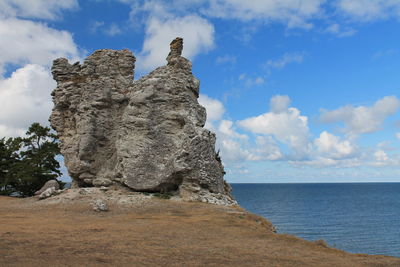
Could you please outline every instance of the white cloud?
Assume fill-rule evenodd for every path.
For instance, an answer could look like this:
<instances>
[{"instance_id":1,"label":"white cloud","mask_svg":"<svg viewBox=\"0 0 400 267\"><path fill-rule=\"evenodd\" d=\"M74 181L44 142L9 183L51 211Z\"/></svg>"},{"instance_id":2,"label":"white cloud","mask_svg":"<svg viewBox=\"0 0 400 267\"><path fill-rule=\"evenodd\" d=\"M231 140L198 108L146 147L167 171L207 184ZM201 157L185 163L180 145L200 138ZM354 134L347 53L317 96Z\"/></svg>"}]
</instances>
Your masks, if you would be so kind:
<instances>
[{"instance_id":1,"label":"white cloud","mask_svg":"<svg viewBox=\"0 0 400 267\"><path fill-rule=\"evenodd\" d=\"M389 160L389 158L385 151L381 150L379 150L374 153L375 160L379 162L385 162Z\"/></svg>"},{"instance_id":2,"label":"white cloud","mask_svg":"<svg viewBox=\"0 0 400 267\"><path fill-rule=\"evenodd\" d=\"M105 22L101 21L92 21L89 26L89 30L92 34L93 33L101 32L109 36L114 36L122 34L122 31L120 27L115 23L111 23L110 25L106 25Z\"/></svg>"},{"instance_id":3,"label":"white cloud","mask_svg":"<svg viewBox=\"0 0 400 267\"><path fill-rule=\"evenodd\" d=\"M309 0L305 1L291 0L255 0L251 1L231 0L220 0L214 1L210 0L207 8L203 8L203 13L209 16L221 18L236 19L247 21L251 20L274 21L285 23L289 28L294 27L309 28L313 26L306 20L319 15L322 12L321 5L326 0Z\"/></svg>"},{"instance_id":4,"label":"white cloud","mask_svg":"<svg viewBox=\"0 0 400 267\"><path fill-rule=\"evenodd\" d=\"M225 56L218 56L216 59L216 63L219 64L229 64L233 65L237 63L236 62L237 60L235 56L227 55L223 55Z\"/></svg>"},{"instance_id":5,"label":"white cloud","mask_svg":"<svg viewBox=\"0 0 400 267\"><path fill-rule=\"evenodd\" d=\"M341 159L335 159L327 157L322 157L316 156L312 158L312 159L304 161L290 161L290 163L295 165L298 166L311 166L317 168L327 168L325 167L338 168L340 169L345 168L351 168L358 167L362 165L366 165L366 162L360 157L356 157Z\"/></svg>"},{"instance_id":6,"label":"white cloud","mask_svg":"<svg viewBox=\"0 0 400 267\"><path fill-rule=\"evenodd\" d=\"M69 10L78 8L78 0L2 0L0 3L0 16L7 17L37 18L42 19L58 19L62 10Z\"/></svg>"},{"instance_id":7,"label":"white cloud","mask_svg":"<svg viewBox=\"0 0 400 267\"><path fill-rule=\"evenodd\" d=\"M395 149L391 147L384 146L380 146L380 144L378 144L376 148L376 151L371 155L372 157L371 161L367 164L370 166L377 167L386 167L390 166L398 168L400 165L400 155L396 153L393 152L397 149ZM390 154L386 152L388 151L392 151Z\"/></svg>"},{"instance_id":8,"label":"white cloud","mask_svg":"<svg viewBox=\"0 0 400 267\"><path fill-rule=\"evenodd\" d=\"M112 23L106 30L105 28L105 33L110 36L113 36L118 35L122 33L122 31L119 26L115 23Z\"/></svg>"},{"instance_id":9,"label":"white cloud","mask_svg":"<svg viewBox=\"0 0 400 267\"><path fill-rule=\"evenodd\" d=\"M207 114L207 122L212 122L218 120L220 120L225 111L223 104L218 100L211 98L206 95L202 94L201 93L198 100L200 104L206 108Z\"/></svg>"},{"instance_id":10,"label":"white cloud","mask_svg":"<svg viewBox=\"0 0 400 267\"><path fill-rule=\"evenodd\" d=\"M396 136L396 138L400 140L400 132L399 132L395 134Z\"/></svg>"},{"instance_id":11,"label":"white cloud","mask_svg":"<svg viewBox=\"0 0 400 267\"><path fill-rule=\"evenodd\" d=\"M395 166L397 166L396 167L400 165L400 162L398 158L391 158L384 150L380 149L379 149L374 152L373 157L374 157L373 161L371 161L369 165L375 167L376 167Z\"/></svg>"},{"instance_id":12,"label":"white cloud","mask_svg":"<svg viewBox=\"0 0 400 267\"><path fill-rule=\"evenodd\" d=\"M248 87L259 86L265 83L265 81L263 77L257 76L259 77L250 78L250 77L245 79L245 86Z\"/></svg>"},{"instance_id":13,"label":"white cloud","mask_svg":"<svg viewBox=\"0 0 400 267\"><path fill-rule=\"evenodd\" d=\"M236 140L228 137L225 137L221 134L217 136L219 136L219 140L217 142L217 147L220 152L222 160L225 163L240 162L253 159L253 155L247 150L243 149L243 144L242 144Z\"/></svg>"},{"instance_id":14,"label":"white cloud","mask_svg":"<svg viewBox=\"0 0 400 267\"><path fill-rule=\"evenodd\" d=\"M337 136L331 134L326 131L323 131L318 138L314 140L314 143L319 156L322 156L326 158L335 159L340 159L347 158L355 153L356 150L349 140L342 140Z\"/></svg>"},{"instance_id":15,"label":"white cloud","mask_svg":"<svg viewBox=\"0 0 400 267\"><path fill-rule=\"evenodd\" d=\"M396 0L338 0L337 4L337 8L348 16L355 20L362 21L369 21L385 19L391 17L400 17L400 2Z\"/></svg>"},{"instance_id":16,"label":"white cloud","mask_svg":"<svg viewBox=\"0 0 400 267\"><path fill-rule=\"evenodd\" d=\"M234 162L266 160L276 160L281 159L283 155L275 140L269 136L257 136L256 141L256 148L252 148L250 143L248 135L240 133L235 129L235 123L230 120L223 119L225 109L222 103L218 100L209 97L205 95L200 95L199 99L199 103L205 107L208 115L205 127L217 134L217 141L216 146L220 153L223 161L229 165Z\"/></svg>"},{"instance_id":17,"label":"white cloud","mask_svg":"<svg viewBox=\"0 0 400 267\"><path fill-rule=\"evenodd\" d=\"M279 22L284 24L291 28L297 27L306 28L310 28L313 26L308 21L315 17L320 17L323 12L322 5L326 0L309 0L305 1L293 0L254 0L250 1L232 0L194 0L190 1L180 0L173 0L169 1L167 6L164 1L152 0L144 1L140 4L134 0L119 0L123 2L132 4L133 16L137 16L139 10L150 11L164 16L166 11L180 14L190 12L198 12L205 16L214 18L233 19L244 21Z\"/></svg>"},{"instance_id":18,"label":"white cloud","mask_svg":"<svg viewBox=\"0 0 400 267\"><path fill-rule=\"evenodd\" d=\"M308 154L310 147L308 139L309 135L308 120L306 116L302 116L299 110L295 108L286 106L291 102L284 96L276 96L270 99L270 111L255 117L251 117L237 122L239 126L255 134L271 135L278 141L289 146L293 153L292 156L297 157L302 157Z\"/></svg>"},{"instance_id":19,"label":"white cloud","mask_svg":"<svg viewBox=\"0 0 400 267\"><path fill-rule=\"evenodd\" d=\"M257 148L252 152L256 155L255 159L260 160L279 160L284 158L284 156L276 141L270 136L257 136L255 141L257 146Z\"/></svg>"},{"instance_id":20,"label":"white cloud","mask_svg":"<svg viewBox=\"0 0 400 267\"><path fill-rule=\"evenodd\" d=\"M239 75L238 79L239 81L243 81L245 86L248 87L250 87L259 86L265 83L265 81L263 77L259 76L254 77L250 77L245 73L243 73Z\"/></svg>"},{"instance_id":21,"label":"white cloud","mask_svg":"<svg viewBox=\"0 0 400 267\"><path fill-rule=\"evenodd\" d=\"M323 130L314 140L309 131L307 117L302 115L298 109L290 106L290 97L283 95L276 95L270 99L270 108L269 112L234 123L233 121L224 119L224 111L223 104L219 101L205 96L201 97L201 103L206 103L207 110L213 110L210 122L206 126L217 134L217 142L216 146L219 150L223 161L230 169L234 163L250 161L284 161L301 168L308 166L314 168L358 168L362 166L380 167L387 166L400 166L400 160L394 156L389 156L386 151L391 150L390 143L386 141L378 143L375 152L371 154L369 149L358 147L356 143L357 139L352 136L337 136ZM390 109L390 102L377 102L373 107L379 110L381 105L385 105ZM240 132L236 129L237 125L246 131ZM252 132L254 137L250 138Z\"/></svg>"},{"instance_id":22,"label":"white cloud","mask_svg":"<svg viewBox=\"0 0 400 267\"><path fill-rule=\"evenodd\" d=\"M343 28L342 26L337 23L334 23L330 25L325 29L325 32L333 34L339 37L348 37L354 35L357 31L351 28L347 27Z\"/></svg>"},{"instance_id":23,"label":"white cloud","mask_svg":"<svg viewBox=\"0 0 400 267\"><path fill-rule=\"evenodd\" d=\"M91 33L95 33L106 24L102 21L92 21L89 26L89 29Z\"/></svg>"},{"instance_id":24,"label":"white cloud","mask_svg":"<svg viewBox=\"0 0 400 267\"><path fill-rule=\"evenodd\" d=\"M216 133L217 138L216 147L220 152L221 157L224 163L228 163L228 165L233 162L239 162L245 160L255 160L259 158L255 155L247 148L248 144L248 135L238 133L233 122L229 120L222 119L225 111L223 104L218 100L209 97L205 95L200 95L199 99L199 103L205 107L207 112L207 121L205 127L206 128Z\"/></svg>"},{"instance_id":25,"label":"white cloud","mask_svg":"<svg viewBox=\"0 0 400 267\"><path fill-rule=\"evenodd\" d=\"M249 139L247 135L237 133L233 128L233 122L229 120L222 120L219 125L218 130L218 132L223 134L223 135L240 139L245 140Z\"/></svg>"},{"instance_id":26,"label":"white cloud","mask_svg":"<svg viewBox=\"0 0 400 267\"><path fill-rule=\"evenodd\" d=\"M28 63L48 65L52 62L52 60L61 56L78 59L78 50L76 45L73 40L72 35L66 31L61 31L50 28L43 24L26 20L15 19L10 19L0 20L0 75L6 64L11 64L20 65Z\"/></svg>"},{"instance_id":27,"label":"white cloud","mask_svg":"<svg viewBox=\"0 0 400 267\"><path fill-rule=\"evenodd\" d=\"M151 17L146 24L145 37L143 48L138 57L138 67L144 70L148 70L165 64L165 59L169 52L169 44L174 38L179 37L184 38L184 43L183 56L184 56L192 60L198 54L209 50L214 47L214 27L209 21L196 15L188 15L183 17L175 17L164 19L156 17Z\"/></svg>"},{"instance_id":28,"label":"white cloud","mask_svg":"<svg viewBox=\"0 0 400 267\"><path fill-rule=\"evenodd\" d=\"M16 136L24 133L28 126L34 122L38 122L44 125L48 125L48 118L51 112L52 104L50 94L56 85L50 74L49 69L39 65L29 64L17 70L8 78L0 81L0 104L1 108L0 117L0 136Z\"/></svg>"},{"instance_id":29,"label":"white cloud","mask_svg":"<svg viewBox=\"0 0 400 267\"><path fill-rule=\"evenodd\" d=\"M53 60L59 57L66 57L72 60L79 60L79 52L70 32L52 29L45 24L35 21L16 18L21 17L40 19L57 19L61 10L74 8L78 6L77 2L64 0L58 1L21 1L17 0L13 1L0 1L0 104L1 108L0 119L0 136L14 136L23 134L31 123L37 122L48 125L48 118L52 106L50 94L55 85L50 73L50 66ZM17 69L8 77L4 77L7 65Z\"/></svg>"},{"instance_id":30,"label":"white cloud","mask_svg":"<svg viewBox=\"0 0 400 267\"><path fill-rule=\"evenodd\" d=\"M273 68L280 69L284 68L287 64L294 63L300 63L303 61L304 55L303 53L285 53L281 58L274 60L268 60L266 64L268 66Z\"/></svg>"},{"instance_id":31,"label":"white cloud","mask_svg":"<svg viewBox=\"0 0 400 267\"><path fill-rule=\"evenodd\" d=\"M397 0L336 0L332 1L322 0L254 0L250 1L236 0L194 0L190 1L180 0L171 0L167 2L160 0L118 0L121 2L127 3L131 5L131 17L135 25L143 19L143 13L150 13L154 16L165 19L173 14L177 16L184 16L188 14L198 14L210 18L228 19L237 20L243 22L255 22L256 27L270 23L280 23L284 25L288 28L300 28L309 29L313 28L316 20L325 20L329 25L322 31L333 34L339 37L347 37L355 34L357 30L347 26L353 21L370 21L389 18L400 18L400 2ZM249 40L249 36L248 25L242 25L246 30L242 39ZM340 23L332 22L332 18Z\"/></svg>"},{"instance_id":32,"label":"white cloud","mask_svg":"<svg viewBox=\"0 0 400 267\"><path fill-rule=\"evenodd\" d=\"M273 96L270 101L270 110L274 113L281 113L287 111L290 105L291 100L290 99L287 95L275 95L277 96Z\"/></svg>"},{"instance_id":33,"label":"white cloud","mask_svg":"<svg viewBox=\"0 0 400 267\"><path fill-rule=\"evenodd\" d=\"M239 162L247 160L258 160L259 157L253 154L248 148L248 136L244 134L240 134L235 130L233 122L228 120L223 120L218 122L220 123L216 129L217 141L216 147L220 150L223 161L228 163L235 162Z\"/></svg>"},{"instance_id":34,"label":"white cloud","mask_svg":"<svg viewBox=\"0 0 400 267\"><path fill-rule=\"evenodd\" d=\"M384 121L387 117L396 113L400 106L400 102L396 96L387 96L377 101L371 107L361 106L355 107L351 105L344 106L332 111L323 110L320 119L323 123L344 122L345 126L344 131L350 135L357 135L365 133L369 133L379 131Z\"/></svg>"}]
</instances>

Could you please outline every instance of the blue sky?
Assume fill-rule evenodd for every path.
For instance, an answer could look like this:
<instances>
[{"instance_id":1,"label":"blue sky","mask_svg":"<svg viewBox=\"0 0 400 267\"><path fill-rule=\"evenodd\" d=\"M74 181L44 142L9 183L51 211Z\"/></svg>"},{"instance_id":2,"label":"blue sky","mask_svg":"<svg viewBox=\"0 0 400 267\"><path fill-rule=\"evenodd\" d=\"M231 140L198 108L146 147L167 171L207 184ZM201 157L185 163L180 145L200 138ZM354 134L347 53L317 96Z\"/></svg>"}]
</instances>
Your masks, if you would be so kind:
<instances>
[{"instance_id":1,"label":"blue sky","mask_svg":"<svg viewBox=\"0 0 400 267\"><path fill-rule=\"evenodd\" d=\"M184 55L193 61L193 74L202 81L200 103L207 108L208 116L207 127L217 133L217 145L227 171L226 179L231 182L400 182L400 127L398 91L400 87L400 2L389 0L256 0L252 1L224 0L163 1L159 0L57 0L0 0L0 136L20 136L32 122L37 121L46 124L52 107L50 93L55 86L50 73L51 61L58 57L65 57L72 61L80 61L97 49L131 49L136 57L136 80L158 66L164 65L170 41L177 36L184 37Z\"/></svg>"}]
</instances>

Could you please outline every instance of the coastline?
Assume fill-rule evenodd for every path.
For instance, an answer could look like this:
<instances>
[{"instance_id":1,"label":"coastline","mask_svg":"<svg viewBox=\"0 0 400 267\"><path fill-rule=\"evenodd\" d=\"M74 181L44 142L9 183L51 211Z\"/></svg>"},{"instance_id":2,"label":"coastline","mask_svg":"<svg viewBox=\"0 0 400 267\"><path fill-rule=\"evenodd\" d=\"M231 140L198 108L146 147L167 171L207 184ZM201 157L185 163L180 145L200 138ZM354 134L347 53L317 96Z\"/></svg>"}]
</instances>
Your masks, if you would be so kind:
<instances>
[{"instance_id":1,"label":"coastline","mask_svg":"<svg viewBox=\"0 0 400 267\"><path fill-rule=\"evenodd\" d=\"M110 202L110 212L96 213L90 209L91 197L83 194L69 202L54 201L54 197L40 202L32 198L20 199L0 196L0 232L3 242L0 242L0 266L74 266L78 265L95 266L152 266L156 265L169 266L323 266L400 266L400 258L359 254L352 254L336 249L327 247L321 242L310 242L291 235L273 233L273 225L264 218L250 213L239 207L228 207L195 202L184 202L177 200L168 200L136 194L132 194L133 203Z\"/></svg>"}]
</instances>

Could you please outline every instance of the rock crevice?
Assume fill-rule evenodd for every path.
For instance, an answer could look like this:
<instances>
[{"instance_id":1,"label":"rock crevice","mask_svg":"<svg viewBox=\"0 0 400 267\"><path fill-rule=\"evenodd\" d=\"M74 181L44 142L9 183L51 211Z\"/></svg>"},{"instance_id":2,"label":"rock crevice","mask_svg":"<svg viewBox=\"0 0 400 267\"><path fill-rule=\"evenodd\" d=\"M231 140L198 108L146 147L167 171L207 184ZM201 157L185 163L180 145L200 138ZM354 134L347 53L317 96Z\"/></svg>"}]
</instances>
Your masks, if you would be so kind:
<instances>
[{"instance_id":1,"label":"rock crevice","mask_svg":"<svg viewBox=\"0 0 400 267\"><path fill-rule=\"evenodd\" d=\"M83 64L76 63L72 65L64 58L56 59L53 64L52 72L58 86L53 92L54 107L50 119L52 127L56 130L61 141L61 150L70 175L77 186L107 186L114 183L126 186L135 191L162 192L176 191L185 199L212 202L216 199L229 203L233 203L230 193L230 186L223 180L224 169L215 151L215 134L203 128L206 120L206 110L197 101L199 94L199 80L193 76L190 61L181 56L183 45L183 38L177 38L171 42L171 50L167 58L167 66L160 67L138 80L133 81L135 58L129 50L113 50L105 49L96 51L85 60Z\"/></svg>"}]
</instances>

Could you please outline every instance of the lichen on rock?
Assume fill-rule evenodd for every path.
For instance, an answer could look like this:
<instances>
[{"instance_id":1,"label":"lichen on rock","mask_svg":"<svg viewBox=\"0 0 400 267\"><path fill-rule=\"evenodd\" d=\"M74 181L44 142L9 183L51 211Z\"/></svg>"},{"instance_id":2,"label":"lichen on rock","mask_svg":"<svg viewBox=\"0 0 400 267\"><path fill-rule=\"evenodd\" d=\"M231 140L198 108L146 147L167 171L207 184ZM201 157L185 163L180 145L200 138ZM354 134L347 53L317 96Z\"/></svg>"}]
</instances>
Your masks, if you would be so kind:
<instances>
[{"instance_id":1,"label":"lichen on rock","mask_svg":"<svg viewBox=\"0 0 400 267\"><path fill-rule=\"evenodd\" d=\"M105 49L96 51L85 60L83 64L76 63L72 65L65 59L55 59L52 70L53 76L57 83L57 87L53 92L54 107L50 119L52 127L57 131L61 141L61 150L70 175L77 186L107 186L114 183L126 186L135 191L154 192L178 192L184 199L208 202L219 202L214 199L223 199L227 203L235 203L230 194L230 186L223 180L224 169L215 151L215 134L204 128L206 117L206 110L197 101L199 94L199 80L193 76L190 61L181 56L183 45L183 38L177 38L171 42L171 50L167 58L167 65L158 68L137 81L133 81L135 57L129 50L113 50Z\"/></svg>"}]
</instances>

